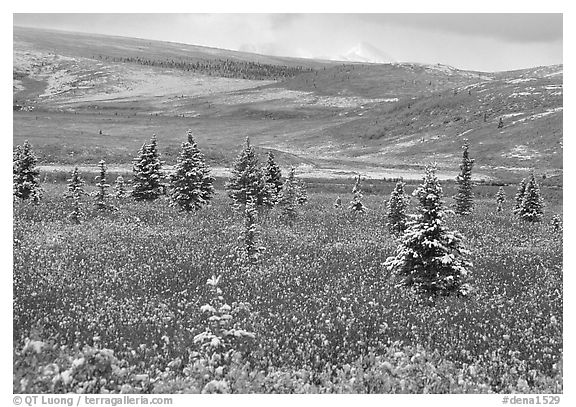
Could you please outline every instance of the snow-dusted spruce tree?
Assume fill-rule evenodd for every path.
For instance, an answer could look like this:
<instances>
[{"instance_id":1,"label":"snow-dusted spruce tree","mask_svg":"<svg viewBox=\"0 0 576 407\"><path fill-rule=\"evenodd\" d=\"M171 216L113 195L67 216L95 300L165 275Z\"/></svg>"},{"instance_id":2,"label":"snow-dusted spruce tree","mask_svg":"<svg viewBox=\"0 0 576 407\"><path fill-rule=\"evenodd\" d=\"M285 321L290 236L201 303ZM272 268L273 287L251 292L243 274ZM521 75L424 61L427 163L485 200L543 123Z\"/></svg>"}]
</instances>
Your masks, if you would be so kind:
<instances>
[{"instance_id":1,"label":"snow-dusted spruce tree","mask_svg":"<svg viewBox=\"0 0 576 407\"><path fill-rule=\"evenodd\" d=\"M107 191L110 186L106 181L106 172L107 168L104 160L100 160L99 165L100 172L96 179L97 183L96 184L97 189L94 194L95 200L94 204L97 210L110 210L115 208L107 201L109 194Z\"/></svg>"},{"instance_id":2,"label":"snow-dusted spruce tree","mask_svg":"<svg viewBox=\"0 0 576 407\"><path fill-rule=\"evenodd\" d=\"M462 215L466 215L471 213L473 206L473 195L472 190L473 186L472 177L472 169L475 161L469 157L469 143L466 141L463 147L463 157L460 166L461 171L456 180L458 184L458 191L455 197L455 213Z\"/></svg>"},{"instance_id":3,"label":"snow-dusted spruce tree","mask_svg":"<svg viewBox=\"0 0 576 407\"><path fill-rule=\"evenodd\" d=\"M40 199L42 191L41 192L39 177L39 171L36 167L37 159L32 150L31 146L27 140L20 146L16 146L13 156L13 195L18 198L25 200L29 199L36 203Z\"/></svg>"},{"instance_id":4,"label":"snow-dusted spruce tree","mask_svg":"<svg viewBox=\"0 0 576 407\"><path fill-rule=\"evenodd\" d=\"M261 246L259 225L258 224L258 212L255 197L249 196L248 201L245 206L244 215L244 225L243 232L239 239L241 241L240 254L240 259L242 263L249 264L255 264L259 262L261 255L265 250L263 246Z\"/></svg>"},{"instance_id":5,"label":"snow-dusted spruce tree","mask_svg":"<svg viewBox=\"0 0 576 407\"><path fill-rule=\"evenodd\" d=\"M298 214L297 208L299 195L299 186L298 181L295 176L295 168L292 167L287 178L286 179L281 190L277 205L281 212L283 217L291 224L296 218Z\"/></svg>"},{"instance_id":6,"label":"snow-dusted spruce tree","mask_svg":"<svg viewBox=\"0 0 576 407\"><path fill-rule=\"evenodd\" d=\"M267 184L261 168L259 165L255 150L250 144L249 138L247 136L244 147L237 157L233 166L232 174L225 186L231 199L233 200L233 204L238 208L246 204L250 197L254 197L256 207L265 206L271 208L274 204L273 194L269 184Z\"/></svg>"},{"instance_id":7,"label":"snow-dusted spruce tree","mask_svg":"<svg viewBox=\"0 0 576 407\"><path fill-rule=\"evenodd\" d=\"M354 195L353 199L348 207L348 209L354 212L358 212L362 213L366 211L366 206L362 203L361 178L359 174L354 185L352 192Z\"/></svg>"},{"instance_id":8,"label":"snow-dusted spruce tree","mask_svg":"<svg viewBox=\"0 0 576 407\"><path fill-rule=\"evenodd\" d=\"M162 162L159 157L156 135L154 135L149 143L142 146L138 153L138 157L133 160L133 169L134 177L132 183L132 187L131 195L138 201L146 200L151 201L156 199L164 193L164 186L162 183Z\"/></svg>"},{"instance_id":9,"label":"snow-dusted spruce tree","mask_svg":"<svg viewBox=\"0 0 576 407\"><path fill-rule=\"evenodd\" d=\"M127 187L124 179L123 176L119 175L116 179L114 185L114 196L118 199L125 199L129 194L127 190Z\"/></svg>"},{"instance_id":10,"label":"snow-dusted spruce tree","mask_svg":"<svg viewBox=\"0 0 576 407\"><path fill-rule=\"evenodd\" d=\"M199 150L191 132L189 130L187 142L182 143L182 148L173 172L170 176L169 180L170 184L169 192L169 196L173 204L178 206L183 210L189 212L193 210L197 210L208 203L214 194L214 189L213 185L214 179L210 174L210 170L205 161L204 155Z\"/></svg>"},{"instance_id":11,"label":"snow-dusted spruce tree","mask_svg":"<svg viewBox=\"0 0 576 407\"><path fill-rule=\"evenodd\" d=\"M283 186L282 175L279 165L275 162L274 155L270 150L267 157L267 161L263 169L263 172L266 183L268 184L272 191L274 199L277 200L280 195Z\"/></svg>"},{"instance_id":12,"label":"snow-dusted spruce tree","mask_svg":"<svg viewBox=\"0 0 576 407\"><path fill-rule=\"evenodd\" d=\"M533 172L530 176L525 189L522 204L518 213L519 217L524 220L532 222L538 222L542 220L544 208L544 202L540 192L540 190Z\"/></svg>"},{"instance_id":13,"label":"snow-dusted spruce tree","mask_svg":"<svg viewBox=\"0 0 576 407\"><path fill-rule=\"evenodd\" d=\"M513 211L516 214L518 214L522 206L523 201L526 188L526 178L525 178L523 179L522 179L518 186L516 195L515 196L515 205Z\"/></svg>"},{"instance_id":14,"label":"snow-dusted spruce tree","mask_svg":"<svg viewBox=\"0 0 576 407\"><path fill-rule=\"evenodd\" d=\"M506 194L504 188L500 186L498 191L495 195L495 199L497 207L497 211L499 212L503 210L503 206L505 201L506 201Z\"/></svg>"},{"instance_id":15,"label":"snow-dusted spruce tree","mask_svg":"<svg viewBox=\"0 0 576 407\"><path fill-rule=\"evenodd\" d=\"M222 291L219 285L221 281L221 275L217 277L213 275L207 282L212 297L208 304L202 305L200 309L204 317L203 330L192 339L199 351L192 354L194 365L198 364L208 371L207 383L202 391L204 393L229 393L228 383L223 379L228 372L229 365L242 355L242 351L247 342L255 338L255 334L246 330L242 325L241 321L250 315L250 305L242 302L229 305L225 302Z\"/></svg>"},{"instance_id":16,"label":"snow-dusted spruce tree","mask_svg":"<svg viewBox=\"0 0 576 407\"><path fill-rule=\"evenodd\" d=\"M307 203L308 202L308 198L306 186L305 182L302 180L297 178L296 180L297 184L297 201L298 205L303 205Z\"/></svg>"},{"instance_id":17,"label":"snow-dusted spruce tree","mask_svg":"<svg viewBox=\"0 0 576 407\"><path fill-rule=\"evenodd\" d=\"M406 228L407 216L406 212L409 200L409 198L405 192L405 185L403 181L398 181L394 189L391 193L390 199L387 204L388 213L387 214L389 230L394 234L402 234Z\"/></svg>"},{"instance_id":18,"label":"snow-dusted spruce tree","mask_svg":"<svg viewBox=\"0 0 576 407\"><path fill-rule=\"evenodd\" d=\"M83 215L82 208L82 198L84 195L88 195L84 190L84 186L85 183L81 177L80 177L77 166L71 173L71 177L67 179L68 183L68 191L66 195L67 198L72 199L73 205L69 217L73 223L79 224Z\"/></svg>"},{"instance_id":19,"label":"snow-dusted spruce tree","mask_svg":"<svg viewBox=\"0 0 576 407\"><path fill-rule=\"evenodd\" d=\"M409 223L402 237L394 257L389 257L386 261L387 268L395 274L401 276L402 280L400 285L411 286L424 293L445 294L452 292L467 294L470 288L466 282L469 270L472 265L467 259L469 253L463 246L463 238L458 231L449 231L444 224L444 205L442 201L442 189L435 173L435 166L429 166L426 170L424 181L413 193L419 200L418 212Z\"/></svg>"}]
</instances>

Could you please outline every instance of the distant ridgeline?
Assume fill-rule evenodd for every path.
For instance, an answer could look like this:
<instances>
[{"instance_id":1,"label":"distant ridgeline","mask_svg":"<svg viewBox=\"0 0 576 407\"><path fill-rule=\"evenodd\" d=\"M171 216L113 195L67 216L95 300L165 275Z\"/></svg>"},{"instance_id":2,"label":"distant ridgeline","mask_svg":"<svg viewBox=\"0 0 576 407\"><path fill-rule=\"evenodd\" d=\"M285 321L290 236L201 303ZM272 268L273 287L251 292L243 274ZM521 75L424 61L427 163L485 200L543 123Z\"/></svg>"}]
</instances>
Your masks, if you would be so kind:
<instances>
[{"instance_id":1,"label":"distant ridgeline","mask_svg":"<svg viewBox=\"0 0 576 407\"><path fill-rule=\"evenodd\" d=\"M110 57L100 55L94 58L104 61L128 63L134 63L142 65L176 69L203 74L211 76L255 80L281 80L294 77L304 72L313 72L313 69L300 66L292 66L265 64L247 61L240 61L229 59L203 59L192 61L186 61L170 59L160 60L149 59L138 57Z\"/></svg>"}]
</instances>

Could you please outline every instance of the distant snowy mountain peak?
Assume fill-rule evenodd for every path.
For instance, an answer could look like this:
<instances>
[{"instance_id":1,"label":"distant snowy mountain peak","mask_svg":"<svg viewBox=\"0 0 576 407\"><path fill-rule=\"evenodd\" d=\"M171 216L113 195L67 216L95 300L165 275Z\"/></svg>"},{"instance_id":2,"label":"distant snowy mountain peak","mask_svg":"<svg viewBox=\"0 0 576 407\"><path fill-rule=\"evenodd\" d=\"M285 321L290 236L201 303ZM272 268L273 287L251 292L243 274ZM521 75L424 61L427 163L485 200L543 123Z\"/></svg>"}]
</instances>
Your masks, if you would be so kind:
<instances>
[{"instance_id":1,"label":"distant snowy mountain peak","mask_svg":"<svg viewBox=\"0 0 576 407\"><path fill-rule=\"evenodd\" d=\"M337 58L337 59L345 61L355 62L370 63L389 63L394 62L392 57L381 50L370 44L365 42L361 42L353 47L349 50L343 55Z\"/></svg>"}]
</instances>

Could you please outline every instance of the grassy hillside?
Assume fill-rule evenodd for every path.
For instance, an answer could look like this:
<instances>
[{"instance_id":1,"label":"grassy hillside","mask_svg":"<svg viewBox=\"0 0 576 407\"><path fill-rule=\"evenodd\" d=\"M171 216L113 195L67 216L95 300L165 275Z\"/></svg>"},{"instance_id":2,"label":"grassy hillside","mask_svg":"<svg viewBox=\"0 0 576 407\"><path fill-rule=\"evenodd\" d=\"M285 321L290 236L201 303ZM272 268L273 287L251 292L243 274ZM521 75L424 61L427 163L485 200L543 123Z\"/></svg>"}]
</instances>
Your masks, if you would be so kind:
<instances>
[{"instance_id":1,"label":"grassy hillside","mask_svg":"<svg viewBox=\"0 0 576 407\"><path fill-rule=\"evenodd\" d=\"M212 165L228 167L244 137L249 136L254 144L264 150L272 149L285 158L284 164L325 171L358 171L367 174L382 174L397 171L417 171L418 177L424 164L435 160L442 171L455 174L458 170L460 147L464 138L469 139L478 177L515 180L532 168L547 176L562 175L562 128L563 66L555 66L496 73L471 72L441 65L407 64L356 64L274 57L188 45L136 39L23 28L14 28L14 142L18 144L29 138L45 164L92 164L102 158L113 164L127 165L140 145L156 132L166 160L172 160L187 130L191 127ZM505 126L497 128L501 117Z\"/></svg>"}]
</instances>

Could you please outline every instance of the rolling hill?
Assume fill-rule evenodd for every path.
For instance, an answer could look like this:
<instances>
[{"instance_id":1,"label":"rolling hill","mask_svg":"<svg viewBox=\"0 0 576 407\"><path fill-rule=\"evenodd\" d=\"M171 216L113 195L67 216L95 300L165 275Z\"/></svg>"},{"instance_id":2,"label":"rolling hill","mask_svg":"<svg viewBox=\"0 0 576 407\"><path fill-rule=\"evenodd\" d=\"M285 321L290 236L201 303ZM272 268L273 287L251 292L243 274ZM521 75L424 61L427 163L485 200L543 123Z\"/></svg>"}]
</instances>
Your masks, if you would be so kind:
<instances>
[{"instance_id":1,"label":"rolling hill","mask_svg":"<svg viewBox=\"0 0 576 407\"><path fill-rule=\"evenodd\" d=\"M164 159L171 163L188 128L194 131L199 144L214 167L228 167L244 138L248 135L261 152L274 149L283 166L298 165L301 172L331 176L359 172L374 178L386 176L420 177L422 166L436 160L443 178L452 178L458 170L461 145L465 138L469 140L478 178L514 180L530 169L549 176L562 175L563 65L494 73L466 71L447 66L410 63L366 64L269 56L189 45L139 39L14 27L13 72L14 144L29 138L43 162L56 165L93 164L102 159L127 168L138 147L154 133L158 136Z\"/></svg>"}]
</instances>

